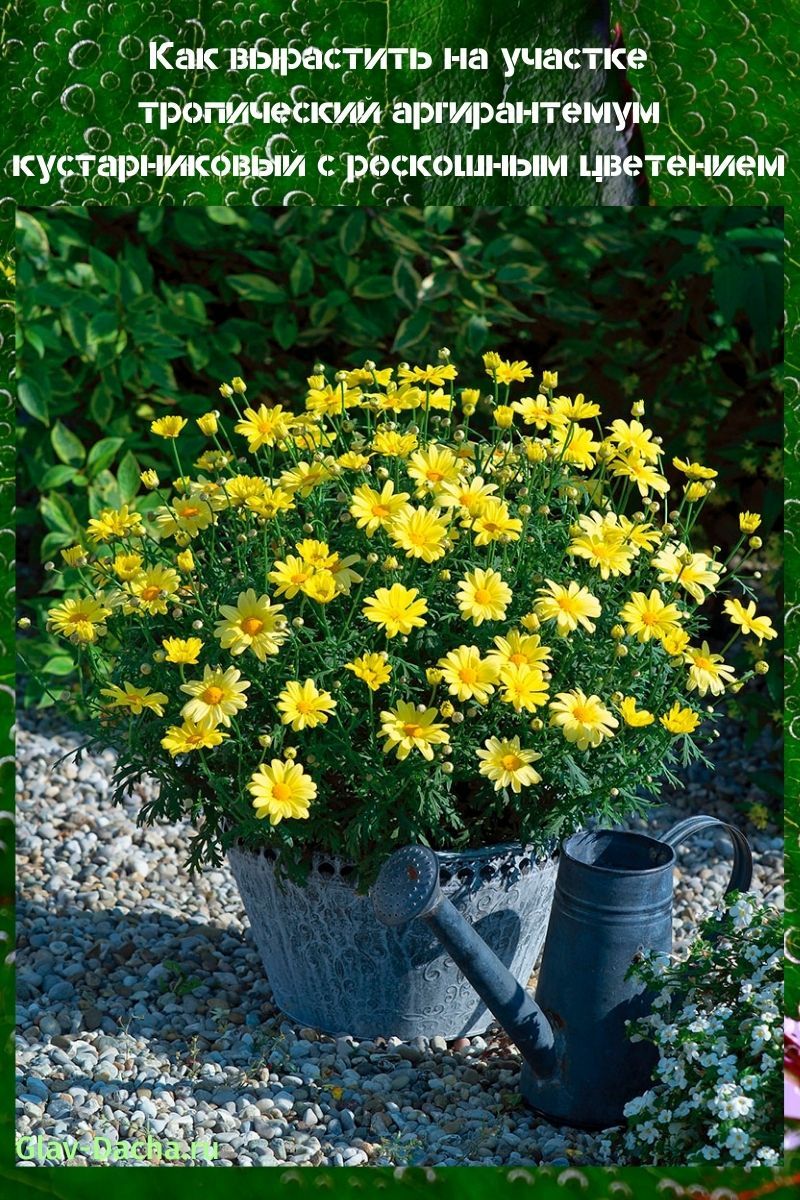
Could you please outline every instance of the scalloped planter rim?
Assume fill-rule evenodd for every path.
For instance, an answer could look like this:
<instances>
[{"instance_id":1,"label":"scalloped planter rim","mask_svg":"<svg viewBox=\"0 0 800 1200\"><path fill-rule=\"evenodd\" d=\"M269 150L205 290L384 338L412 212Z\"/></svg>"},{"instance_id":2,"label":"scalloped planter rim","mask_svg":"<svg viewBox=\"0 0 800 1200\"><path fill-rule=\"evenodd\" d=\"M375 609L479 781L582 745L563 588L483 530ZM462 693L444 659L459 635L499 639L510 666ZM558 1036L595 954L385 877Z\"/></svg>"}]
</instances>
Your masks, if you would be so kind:
<instances>
[{"instance_id":1,"label":"scalloped planter rim","mask_svg":"<svg viewBox=\"0 0 800 1200\"><path fill-rule=\"evenodd\" d=\"M276 1003L291 1019L324 1032L366 1038L394 1036L402 1040L439 1035L449 1040L483 1033L494 1018L423 921L398 928L382 926L374 916L369 897L357 893L353 885L354 867L328 856L315 855L306 885L275 879L276 852L267 848L256 852L234 844L227 855ZM440 852L442 889L523 985L527 984L543 946L553 896L557 857L535 858L518 845L498 845L475 851Z\"/></svg>"}]
</instances>

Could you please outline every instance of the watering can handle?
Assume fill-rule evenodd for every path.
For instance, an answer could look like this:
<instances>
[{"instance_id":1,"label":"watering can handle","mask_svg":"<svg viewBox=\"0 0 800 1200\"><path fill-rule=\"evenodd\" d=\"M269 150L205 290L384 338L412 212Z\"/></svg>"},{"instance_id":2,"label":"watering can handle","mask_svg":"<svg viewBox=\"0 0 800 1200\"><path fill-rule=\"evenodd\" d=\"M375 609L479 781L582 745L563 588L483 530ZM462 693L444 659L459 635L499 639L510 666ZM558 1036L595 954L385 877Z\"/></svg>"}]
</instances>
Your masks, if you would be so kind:
<instances>
[{"instance_id":1,"label":"watering can handle","mask_svg":"<svg viewBox=\"0 0 800 1200\"><path fill-rule=\"evenodd\" d=\"M710 816L699 815L679 821L661 840L675 850L687 838L703 829L716 826L724 830L730 839L734 850L731 876L726 889L725 895L735 891L745 892L750 888L753 866L751 850L748 840L742 831L736 827Z\"/></svg>"}]
</instances>

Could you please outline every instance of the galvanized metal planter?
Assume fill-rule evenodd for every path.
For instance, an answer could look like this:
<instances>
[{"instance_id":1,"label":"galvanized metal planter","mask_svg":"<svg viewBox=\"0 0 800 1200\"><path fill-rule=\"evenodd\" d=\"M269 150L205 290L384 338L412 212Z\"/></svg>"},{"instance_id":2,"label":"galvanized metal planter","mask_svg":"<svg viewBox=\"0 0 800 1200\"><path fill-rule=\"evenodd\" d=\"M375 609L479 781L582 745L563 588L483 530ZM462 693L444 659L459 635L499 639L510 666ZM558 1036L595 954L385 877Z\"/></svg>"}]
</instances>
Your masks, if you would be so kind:
<instances>
[{"instance_id":1,"label":"galvanized metal planter","mask_svg":"<svg viewBox=\"0 0 800 1200\"><path fill-rule=\"evenodd\" d=\"M299 1023L327 1032L363 1037L395 1036L403 1040L439 1035L449 1039L482 1033L494 1018L432 931L420 921L394 930L378 922L368 896L358 895L353 885L354 868L331 858L316 856L305 886L276 878L274 851L254 852L236 845L227 854L277 1005ZM519 983L526 985L543 945L552 900L557 865L554 857L536 861L520 846L494 846L479 851L438 854L443 891L456 908L477 930Z\"/></svg>"}]
</instances>

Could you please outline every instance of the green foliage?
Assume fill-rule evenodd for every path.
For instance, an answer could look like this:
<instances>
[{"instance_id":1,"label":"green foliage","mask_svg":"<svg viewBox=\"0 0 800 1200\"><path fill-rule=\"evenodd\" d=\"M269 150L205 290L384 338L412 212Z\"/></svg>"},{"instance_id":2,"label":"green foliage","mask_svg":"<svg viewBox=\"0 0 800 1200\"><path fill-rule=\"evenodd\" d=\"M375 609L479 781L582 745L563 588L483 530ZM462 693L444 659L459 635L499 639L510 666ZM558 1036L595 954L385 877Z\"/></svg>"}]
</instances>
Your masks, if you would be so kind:
<instances>
[{"instance_id":1,"label":"green foliage","mask_svg":"<svg viewBox=\"0 0 800 1200\"><path fill-rule=\"evenodd\" d=\"M782 231L778 214L762 209L530 209L436 206L425 208L161 209L38 209L18 214L21 445L20 450L20 553L28 595L41 587L40 562L52 559L103 506L133 501L144 511L154 503L139 487L140 468L170 469L164 452L144 441L148 418L171 411L178 398L187 416L203 412L221 378L245 375L253 396L281 401L318 359L352 365L394 354L432 361L443 343L462 361L492 345L505 356L568 372L572 387L599 401L610 418L628 415L631 401L642 394L672 453L708 461L721 475L704 517L709 544L731 545L740 507L765 513L767 583L776 588L779 548L767 537L780 518L780 348ZM747 710L756 722L778 708L776 671L765 688L748 692ZM65 663L52 645L39 641L29 651L34 668L59 676ZM49 701L31 684L29 701Z\"/></svg>"}]
</instances>

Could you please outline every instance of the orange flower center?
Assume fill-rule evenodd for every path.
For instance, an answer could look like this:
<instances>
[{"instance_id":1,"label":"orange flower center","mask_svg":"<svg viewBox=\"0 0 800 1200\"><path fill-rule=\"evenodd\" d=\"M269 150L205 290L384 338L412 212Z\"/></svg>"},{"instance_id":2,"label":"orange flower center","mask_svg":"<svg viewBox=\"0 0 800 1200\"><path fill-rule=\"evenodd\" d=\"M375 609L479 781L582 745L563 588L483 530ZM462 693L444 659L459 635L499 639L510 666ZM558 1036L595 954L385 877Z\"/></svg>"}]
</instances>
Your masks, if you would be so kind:
<instances>
[{"instance_id":1,"label":"orange flower center","mask_svg":"<svg viewBox=\"0 0 800 1200\"><path fill-rule=\"evenodd\" d=\"M485 588L476 588L474 594L474 600L479 604L486 604L490 602L490 592Z\"/></svg>"},{"instance_id":2,"label":"orange flower center","mask_svg":"<svg viewBox=\"0 0 800 1200\"><path fill-rule=\"evenodd\" d=\"M527 659L524 653L518 651L509 656L509 663L516 665L523 665L527 663Z\"/></svg>"},{"instance_id":3,"label":"orange flower center","mask_svg":"<svg viewBox=\"0 0 800 1200\"><path fill-rule=\"evenodd\" d=\"M423 731L422 726L416 723L408 722L403 724L402 729L405 737L416 738L420 737Z\"/></svg>"},{"instance_id":4,"label":"orange flower center","mask_svg":"<svg viewBox=\"0 0 800 1200\"><path fill-rule=\"evenodd\" d=\"M572 711L573 718L580 723L587 723L591 721L593 716L592 710L588 706L582 705L576 705Z\"/></svg>"},{"instance_id":5,"label":"orange flower center","mask_svg":"<svg viewBox=\"0 0 800 1200\"><path fill-rule=\"evenodd\" d=\"M388 516L390 511L388 507L381 503L375 503L372 507L371 511L373 516L377 518L384 518Z\"/></svg>"},{"instance_id":6,"label":"orange flower center","mask_svg":"<svg viewBox=\"0 0 800 1200\"><path fill-rule=\"evenodd\" d=\"M461 681L467 684L473 684L477 679L477 671L471 667L465 667L460 670L459 675Z\"/></svg>"},{"instance_id":7,"label":"orange flower center","mask_svg":"<svg viewBox=\"0 0 800 1200\"><path fill-rule=\"evenodd\" d=\"M192 518L198 516L200 513L200 508L194 505L187 505L182 508L180 515L184 518Z\"/></svg>"},{"instance_id":8,"label":"orange flower center","mask_svg":"<svg viewBox=\"0 0 800 1200\"><path fill-rule=\"evenodd\" d=\"M291 788L284 782L277 782L272 784L272 790L273 798L280 803L285 803L289 801L291 797Z\"/></svg>"},{"instance_id":9,"label":"orange flower center","mask_svg":"<svg viewBox=\"0 0 800 1200\"><path fill-rule=\"evenodd\" d=\"M522 759L517 755L513 753L508 753L502 757L501 762L504 769L510 772L517 770L523 765Z\"/></svg>"},{"instance_id":10,"label":"orange flower center","mask_svg":"<svg viewBox=\"0 0 800 1200\"><path fill-rule=\"evenodd\" d=\"M160 588L155 585L150 585L144 588L143 588L140 594L141 599L147 602L155 600L160 594Z\"/></svg>"},{"instance_id":11,"label":"orange flower center","mask_svg":"<svg viewBox=\"0 0 800 1200\"><path fill-rule=\"evenodd\" d=\"M224 691L220 687L212 685L206 688L202 694L201 698L207 705L212 706L216 705L223 699Z\"/></svg>"},{"instance_id":12,"label":"orange flower center","mask_svg":"<svg viewBox=\"0 0 800 1200\"><path fill-rule=\"evenodd\" d=\"M264 621L257 617L246 617L241 622L241 628L244 633L250 637L254 637L261 632L264 627Z\"/></svg>"}]
</instances>

